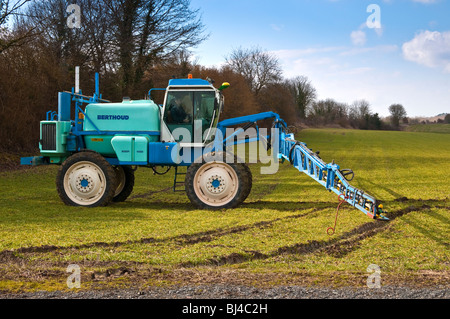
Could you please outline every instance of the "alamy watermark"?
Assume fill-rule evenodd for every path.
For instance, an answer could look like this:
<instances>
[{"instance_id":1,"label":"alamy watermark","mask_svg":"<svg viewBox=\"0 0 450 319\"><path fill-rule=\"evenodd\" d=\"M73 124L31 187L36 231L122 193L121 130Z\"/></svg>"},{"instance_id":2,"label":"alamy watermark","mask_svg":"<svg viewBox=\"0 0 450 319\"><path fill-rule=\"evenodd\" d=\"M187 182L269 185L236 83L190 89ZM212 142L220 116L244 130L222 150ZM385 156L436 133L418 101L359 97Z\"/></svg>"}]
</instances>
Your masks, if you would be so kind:
<instances>
[{"instance_id":1,"label":"alamy watermark","mask_svg":"<svg viewBox=\"0 0 450 319\"><path fill-rule=\"evenodd\" d=\"M68 288L71 289L77 288L77 289L81 288L81 270L80 266L75 264L72 264L67 267L66 272L71 273L71 274L67 279L66 283Z\"/></svg>"},{"instance_id":2,"label":"alamy watermark","mask_svg":"<svg viewBox=\"0 0 450 319\"><path fill-rule=\"evenodd\" d=\"M212 132L206 131L202 135L202 121L194 121L193 137L191 131L186 128L180 127L175 129L171 132L174 139L184 146L180 149L176 148L172 148L171 158L173 163L178 164L191 162L193 158L195 163L222 161L229 164L237 163L263 164L259 172L266 175L278 173L279 167L279 160L278 156L279 142L279 129L256 128L252 127L246 129L240 128L226 128L224 133L219 129L212 129ZM193 147L190 145L203 145L203 141L208 138L209 135L215 138L203 147Z\"/></svg>"},{"instance_id":3,"label":"alamy watermark","mask_svg":"<svg viewBox=\"0 0 450 319\"><path fill-rule=\"evenodd\" d=\"M81 10L80 6L75 4L72 4L67 7L66 12L71 14L70 15L67 19L67 26L71 29L77 28L81 28Z\"/></svg>"},{"instance_id":4,"label":"alamy watermark","mask_svg":"<svg viewBox=\"0 0 450 319\"><path fill-rule=\"evenodd\" d=\"M368 276L367 281L367 287L371 289L377 288L376 289L382 288L381 287L381 269L378 265L374 264L368 265L367 272L372 273Z\"/></svg>"},{"instance_id":5,"label":"alamy watermark","mask_svg":"<svg viewBox=\"0 0 450 319\"><path fill-rule=\"evenodd\" d=\"M366 24L369 29L379 29L382 27L381 24L381 9L379 5L377 4L370 4L367 8L367 12L372 14L367 18Z\"/></svg>"}]
</instances>

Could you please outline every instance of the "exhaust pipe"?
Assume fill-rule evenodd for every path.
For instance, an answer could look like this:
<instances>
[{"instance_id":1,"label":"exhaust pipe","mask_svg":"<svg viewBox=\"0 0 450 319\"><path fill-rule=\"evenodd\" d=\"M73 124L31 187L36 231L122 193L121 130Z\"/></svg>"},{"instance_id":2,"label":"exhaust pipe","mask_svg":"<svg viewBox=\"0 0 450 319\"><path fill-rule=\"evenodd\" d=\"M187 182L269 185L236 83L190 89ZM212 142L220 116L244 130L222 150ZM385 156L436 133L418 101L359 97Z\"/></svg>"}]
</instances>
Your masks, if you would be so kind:
<instances>
[{"instance_id":1,"label":"exhaust pipe","mask_svg":"<svg viewBox=\"0 0 450 319\"><path fill-rule=\"evenodd\" d=\"M80 68L81 67L77 66L75 68L75 93L78 94L80 93Z\"/></svg>"}]
</instances>

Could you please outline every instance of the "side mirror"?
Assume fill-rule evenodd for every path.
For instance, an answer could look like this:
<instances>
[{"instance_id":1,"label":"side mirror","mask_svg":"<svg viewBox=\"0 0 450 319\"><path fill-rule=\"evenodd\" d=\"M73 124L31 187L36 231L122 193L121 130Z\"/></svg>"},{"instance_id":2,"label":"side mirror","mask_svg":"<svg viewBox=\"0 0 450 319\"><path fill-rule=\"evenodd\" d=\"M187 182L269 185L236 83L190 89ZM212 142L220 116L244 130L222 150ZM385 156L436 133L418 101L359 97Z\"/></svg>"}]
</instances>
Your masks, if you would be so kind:
<instances>
[{"instance_id":1,"label":"side mirror","mask_svg":"<svg viewBox=\"0 0 450 319\"><path fill-rule=\"evenodd\" d=\"M228 82L224 82L220 88L217 90L222 91L226 89L231 86L230 85Z\"/></svg>"}]
</instances>

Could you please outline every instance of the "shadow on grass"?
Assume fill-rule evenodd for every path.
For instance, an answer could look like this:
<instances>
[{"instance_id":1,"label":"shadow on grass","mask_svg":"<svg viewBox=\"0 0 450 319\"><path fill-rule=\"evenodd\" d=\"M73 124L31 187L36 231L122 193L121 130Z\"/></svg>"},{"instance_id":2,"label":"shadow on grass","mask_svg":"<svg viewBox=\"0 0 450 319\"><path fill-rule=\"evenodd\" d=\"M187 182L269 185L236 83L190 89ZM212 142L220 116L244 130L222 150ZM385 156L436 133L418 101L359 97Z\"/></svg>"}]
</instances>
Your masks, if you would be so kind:
<instances>
[{"instance_id":1,"label":"shadow on grass","mask_svg":"<svg viewBox=\"0 0 450 319\"><path fill-rule=\"evenodd\" d=\"M313 202L291 201L276 201L258 200L256 201L251 201L243 203L240 207L250 209L259 209L257 210L265 209L279 211L295 211L309 209L323 209L328 208L333 209L337 206L335 202Z\"/></svg>"},{"instance_id":2,"label":"shadow on grass","mask_svg":"<svg viewBox=\"0 0 450 319\"><path fill-rule=\"evenodd\" d=\"M438 232L436 228L429 227L428 225L413 220L410 218L404 222L406 223L414 228L428 238L437 243L447 248L450 248L450 239L447 232L443 233L444 232ZM426 214L431 217L436 219L446 225L447 229L450 225L450 220L446 217L442 215L437 212L432 211L428 211ZM450 207L440 208L441 209L445 209L450 210Z\"/></svg>"},{"instance_id":3,"label":"shadow on grass","mask_svg":"<svg viewBox=\"0 0 450 319\"><path fill-rule=\"evenodd\" d=\"M247 262L255 260L267 259L283 255L305 255L320 252L324 252L336 258L343 258L349 253L359 248L362 240L372 237L381 232L388 230L393 220L412 212L422 212L432 208L424 202L432 202L430 201L416 201L423 203L419 206L414 205L394 211L389 214L390 221L372 221L361 225L337 237L334 237L328 240L324 240L318 241L314 240L303 243L297 243L293 245L285 246L279 248L267 254L264 254L258 251L245 251L242 253L233 253L229 255L208 259L202 262L188 262L180 264L181 267L191 267L203 265L215 266L219 266L227 264L235 264ZM434 235L430 238L445 245L449 244L442 241L444 234L442 236Z\"/></svg>"},{"instance_id":4,"label":"shadow on grass","mask_svg":"<svg viewBox=\"0 0 450 319\"><path fill-rule=\"evenodd\" d=\"M390 194L395 198L401 198L404 196L391 189L386 187L385 185L381 184L377 184L368 179L363 178L359 177L358 180L361 182L362 188L366 189L370 189L372 190L368 193L373 193L376 197L377 195L377 191L375 190L379 189L383 190ZM366 186L366 185L371 185L367 187ZM375 187L370 187L370 186L374 186Z\"/></svg>"}]
</instances>

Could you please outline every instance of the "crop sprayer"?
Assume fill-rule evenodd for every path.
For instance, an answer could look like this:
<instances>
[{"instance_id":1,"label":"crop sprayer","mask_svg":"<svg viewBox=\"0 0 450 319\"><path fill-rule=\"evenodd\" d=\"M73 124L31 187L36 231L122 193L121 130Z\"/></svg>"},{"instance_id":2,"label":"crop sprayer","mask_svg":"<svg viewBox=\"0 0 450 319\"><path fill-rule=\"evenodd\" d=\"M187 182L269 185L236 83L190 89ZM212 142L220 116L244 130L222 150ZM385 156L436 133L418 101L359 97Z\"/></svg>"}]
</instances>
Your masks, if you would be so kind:
<instances>
[{"instance_id":1,"label":"crop sprayer","mask_svg":"<svg viewBox=\"0 0 450 319\"><path fill-rule=\"evenodd\" d=\"M58 93L58 111L48 111L46 121L40 122L40 156L21 158L21 165L60 165L55 182L59 196L66 205L90 207L105 206L112 202L124 202L132 193L135 179L134 172L139 167L152 168L156 174L165 174L173 167L175 171L173 191L185 191L191 203L202 209L214 209L235 208L245 201L252 189L252 174L247 164L226 150L240 143L265 142L276 161L288 161L298 170L309 176L329 191L337 194L341 203L346 202L373 219L386 220L382 206L377 199L349 184L355 175L352 170L342 170L334 162L327 164L304 143L296 140L283 119L273 111L218 121L224 108L223 90L230 86L226 82L219 88L214 87L213 81L194 78L190 75L187 79L171 79L167 88L149 90L147 98L140 100L123 99L122 103L114 103L103 99L99 91L99 75L95 73L95 93L91 96L84 96L79 88L79 69L77 67L75 89ZM262 135L257 122L274 121L269 135ZM163 105L158 105L152 100L152 92L157 90L165 91ZM257 136L247 136L242 140L237 137L251 127L256 128ZM236 128L232 134L227 134L227 129ZM179 167L187 168L183 173Z\"/></svg>"}]
</instances>

